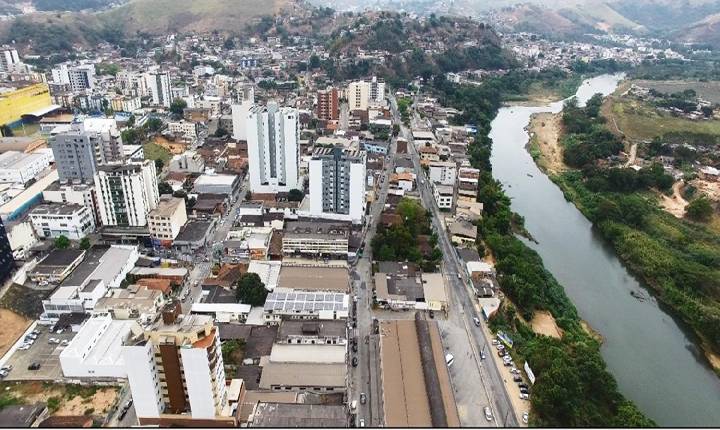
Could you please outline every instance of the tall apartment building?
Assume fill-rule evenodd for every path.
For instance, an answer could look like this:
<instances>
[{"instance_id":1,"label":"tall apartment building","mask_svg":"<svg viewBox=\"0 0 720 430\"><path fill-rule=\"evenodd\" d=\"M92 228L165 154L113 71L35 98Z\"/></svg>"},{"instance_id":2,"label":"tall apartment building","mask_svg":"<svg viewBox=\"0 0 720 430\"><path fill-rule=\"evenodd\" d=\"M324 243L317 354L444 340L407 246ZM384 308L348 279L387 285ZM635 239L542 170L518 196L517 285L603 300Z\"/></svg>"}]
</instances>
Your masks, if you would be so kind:
<instances>
[{"instance_id":1,"label":"tall apartment building","mask_svg":"<svg viewBox=\"0 0 720 430\"><path fill-rule=\"evenodd\" d=\"M148 92L152 97L153 106L163 106L169 108L171 104L170 80L169 73L167 72L154 71L146 74L146 79Z\"/></svg>"},{"instance_id":2,"label":"tall apartment building","mask_svg":"<svg viewBox=\"0 0 720 430\"><path fill-rule=\"evenodd\" d=\"M91 64L87 64L74 66L68 66L67 64L63 64L51 70L52 78L53 82L57 84L68 84L73 92L79 92L91 89L94 87L95 74L95 66Z\"/></svg>"},{"instance_id":3,"label":"tall apartment building","mask_svg":"<svg viewBox=\"0 0 720 430\"><path fill-rule=\"evenodd\" d=\"M327 89L318 91L317 96L317 110L316 112L317 116L320 120L333 121L337 121L339 118L339 111L338 92L336 88L332 87L328 87Z\"/></svg>"},{"instance_id":4,"label":"tall apartment building","mask_svg":"<svg viewBox=\"0 0 720 430\"><path fill-rule=\"evenodd\" d=\"M347 95L349 107L350 110L365 110L371 105L383 103L385 98L385 84L383 80L378 80L378 77L374 77L370 80L357 81L349 83L347 90Z\"/></svg>"},{"instance_id":5,"label":"tall apartment building","mask_svg":"<svg viewBox=\"0 0 720 430\"><path fill-rule=\"evenodd\" d=\"M275 103L268 103L267 107L253 106L247 114L248 167L250 178L250 188L253 193L270 193L285 192L298 187L299 152L298 139L299 141L298 114L296 109L285 107L281 108Z\"/></svg>"},{"instance_id":6,"label":"tall apartment building","mask_svg":"<svg viewBox=\"0 0 720 430\"><path fill-rule=\"evenodd\" d=\"M128 379L137 414L141 425L152 423L154 419L183 414L188 415L193 419L214 419L228 415L228 398L220 340L213 318L205 315L180 315L180 304L176 302L167 306L162 313L162 318L123 345L122 352L127 369Z\"/></svg>"},{"instance_id":7,"label":"tall apartment building","mask_svg":"<svg viewBox=\"0 0 720 430\"><path fill-rule=\"evenodd\" d=\"M326 214L346 215L338 219L346 219L356 222L361 222L364 214L366 198L365 188L366 176L366 153L362 151L349 151L337 148L320 148L315 151L309 165L310 213L315 216Z\"/></svg>"},{"instance_id":8,"label":"tall apartment building","mask_svg":"<svg viewBox=\"0 0 720 430\"><path fill-rule=\"evenodd\" d=\"M2 47L4 48L0 48L0 73L11 73L15 71L17 67L21 64L20 58L16 49L7 47Z\"/></svg>"},{"instance_id":9,"label":"tall apartment building","mask_svg":"<svg viewBox=\"0 0 720 430\"><path fill-rule=\"evenodd\" d=\"M116 81L119 88L125 96L138 97L144 97L149 95L148 85L146 75L138 72L122 70L116 76Z\"/></svg>"},{"instance_id":10,"label":"tall apartment building","mask_svg":"<svg viewBox=\"0 0 720 430\"><path fill-rule=\"evenodd\" d=\"M147 214L158 206L159 198L155 164L150 159L145 161L120 165L113 165L99 166L94 179L99 211L103 225L116 226L147 226Z\"/></svg>"},{"instance_id":11,"label":"tall apartment building","mask_svg":"<svg viewBox=\"0 0 720 430\"><path fill-rule=\"evenodd\" d=\"M106 163L123 161L124 157L122 141L114 119L90 118L79 124L73 124L70 128L51 137L50 143L55 159L60 181L81 182L87 183L92 182L98 166Z\"/></svg>"},{"instance_id":12,"label":"tall apartment building","mask_svg":"<svg viewBox=\"0 0 720 430\"><path fill-rule=\"evenodd\" d=\"M12 274L15 264L12 250L5 227L1 218L0 221L0 283L4 284L5 282Z\"/></svg>"},{"instance_id":13,"label":"tall apartment building","mask_svg":"<svg viewBox=\"0 0 720 430\"><path fill-rule=\"evenodd\" d=\"M247 117L254 104L254 87L250 86L245 86L238 90L237 95L238 103L232 105L232 126L233 139L245 141L247 140Z\"/></svg>"}]
</instances>

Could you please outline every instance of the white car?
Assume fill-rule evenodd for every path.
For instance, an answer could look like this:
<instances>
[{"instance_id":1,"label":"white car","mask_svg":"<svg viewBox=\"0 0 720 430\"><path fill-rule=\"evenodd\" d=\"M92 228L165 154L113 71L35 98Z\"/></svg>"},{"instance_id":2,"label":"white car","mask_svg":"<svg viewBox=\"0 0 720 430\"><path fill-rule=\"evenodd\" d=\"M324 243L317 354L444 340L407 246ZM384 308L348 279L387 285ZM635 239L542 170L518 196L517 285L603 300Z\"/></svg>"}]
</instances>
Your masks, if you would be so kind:
<instances>
[{"instance_id":1,"label":"white car","mask_svg":"<svg viewBox=\"0 0 720 430\"><path fill-rule=\"evenodd\" d=\"M485 406L484 409L485 416L488 422L493 420L492 412L490 408L491 407Z\"/></svg>"},{"instance_id":2,"label":"white car","mask_svg":"<svg viewBox=\"0 0 720 430\"><path fill-rule=\"evenodd\" d=\"M28 350L30 347L30 345L26 344L24 344L19 347L18 346L18 350Z\"/></svg>"},{"instance_id":3,"label":"white car","mask_svg":"<svg viewBox=\"0 0 720 430\"><path fill-rule=\"evenodd\" d=\"M60 344L63 346L65 346L69 345L69 341L65 339L63 340L62 340Z\"/></svg>"},{"instance_id":4,"label":"white car","mask_svg":"<svg viewBox=\"0 0 720 430\"><path fill-rule=\"evenodd\" d=\"M360 419L359 422L359 427L365 427L365 421L364 419Z\"/></svg>"},{"instance_id":5,"label":"white car","mask_svg":"<svg viewBox=\"0 0 720 430\"><path fill-rule=\"evenodd\" d=\"M527 411L522 413L522 420L524 424L526 424L528 423L529 415Z\"/></svg>"}]
</instances>

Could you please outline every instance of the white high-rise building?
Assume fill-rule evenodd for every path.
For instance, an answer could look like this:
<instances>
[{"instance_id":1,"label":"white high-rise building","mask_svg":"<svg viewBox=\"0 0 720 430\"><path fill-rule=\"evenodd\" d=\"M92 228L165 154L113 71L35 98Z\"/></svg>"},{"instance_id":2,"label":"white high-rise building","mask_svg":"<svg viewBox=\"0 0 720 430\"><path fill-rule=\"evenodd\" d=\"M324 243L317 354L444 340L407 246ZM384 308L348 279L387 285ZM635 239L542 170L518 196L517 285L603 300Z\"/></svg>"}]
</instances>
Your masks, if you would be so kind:
<instances>
[{"instance_id":1,"label":"white high-rise building","mask_svg":"<svg viewBox=\"0 0 720 430\"><path fill-rule=\"evenodd\" d=\"M298 110L286 107L281 108L275 103L268 103L267 107L255 106L251 107L247 115L246 128L248 147L248 158L251 193L272 193L285 192L298 187L299 153L299 147Z\"/></svg>"},{"instance_id":2,"label":"white high-rise building","mask_svg":"<svg viewBox=\"0 0 720 430\"><path fill-rule=\"evenodd\" d=\"M346 93L350 110L366 110L370 105L383 104L385 97L385 82L376 78L378 77L374 77L369 81L366 80L351 82L348 86Z\"/></svg>"},{"instance_id":3,"label":"white high-rise building","mask_svg":"<svg viewBox=\"0 0 720 430\"><path fill-rule=\"evenodd\" d=\"M159 196L155 164L151 159L140 162L134 163L99 166L94 178L96 193L102 224L112 226L147 226L147 214L158 206Z\"/></svg>"},{"instance_id":4,"label":"white high-rise building","mask_svg":"<svg viewBox=\"0 0 720 430\"><path fill-rule=\"evenodd\" d=\"M60 66L52 69L51 72L54 83L59 84L69 84L72 91L79 92L91 89L94 87L95 72L95 66L92 64L86 64L74 66L69 66L66 64L61 64Z\"/></svg>"},{"instance_id":5,"label":"white high-rise building","mask_svg":"<svg viewBox=\"0 0 720 430\"><path fill-rule=\"evenodd\" d=\"M254 91L253 86L243 87L242 91L238 91L238 103L232 105L232 115L233 135L233 139L247 141L247 117L251 108L254 106Z\"/></svg>"},{"instance_id":6,"label":"white high-rise building","mask_svg":"<svg viewBox=\"0 0 720 430\"><path fill-rule=\"evenodd\" d=\"M147 74L146 77L147 88L152 98L153 105L159 106L170 107L172 101L171 99L170 78L167 72L154 71Z\"/></svg>"},{"instance_id":7,"label":"white high-rise building","mask_svg":"<svg viewBox=\"0 0 720 430\"><path fill-rule=\"evenodd\" d=\"M13 48L0 48L0 73L12 73L21 63L17 50Z\"/></svg>"},{"instance_id":8,"label":"white high-rise building","mask_svg":"<svg viewBox=\"0 0 720 430\"><path fill-rule=\"evenodd\" d=\"M366 153L362 151L346 151L341 148L321 148L315 151L309 165L310 212L313 216L352 221L358 223L362 222L366 201Z\"/></svg>"},{"instance_id":9,"label":"white high-rise building","mask_svg":"<svg viewBox=\"0 0 720 430\"><path fill-rule=\"evenodd\" d=\"M212 317L204 315L180 315L179 304L171 304L162 312L162 319L137 334L122 346L122 354L126 367L130 387L140 425L152 424L152 419L165 418L182 415L186 418L210 420L228 415L228 396L219 336Z\"/></svg>"}]
</instances>

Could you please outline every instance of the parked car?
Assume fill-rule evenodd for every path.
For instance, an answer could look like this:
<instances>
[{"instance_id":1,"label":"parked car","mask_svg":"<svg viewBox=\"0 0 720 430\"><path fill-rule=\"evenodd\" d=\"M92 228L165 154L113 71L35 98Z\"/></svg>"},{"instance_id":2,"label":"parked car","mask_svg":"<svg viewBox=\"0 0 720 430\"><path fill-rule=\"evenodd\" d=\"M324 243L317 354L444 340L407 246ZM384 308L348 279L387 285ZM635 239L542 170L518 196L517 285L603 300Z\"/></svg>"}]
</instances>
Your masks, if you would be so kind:
<instances>
[{"instance_id":1,"label":"parked car","mask_svg":"<svg viewBox=\"0 0 720 430\"><path fill-rule=\"evenodd\" d=\"M429 317L432 319L434 319L434 311L430 310L429 313Z\"/></svg>"},{"instance_id":2,"label":"parked car","mask_svg":"<svg viewBox=\"0 0 720 430\"><path fill-rule=\"evenodd\" d=\"M28 370L32 370L33 371L38 370L41 368L41 364L37 362L34 362L28 366Z\"/></svg>"},{"instance_id":3,"label":"parked car","mask_svg":"<svg viewBox=\"0 0 720 430\"><path fill-rule=\"evenodd\" d=\"M13 369L13 365L6 365L1 368L0 369L0 370L4 371L8 371L8 372Z\"/></svg>"},{"instance_id":4,"label":"parked car","mask_svg":"<svg viewBox=\"0 0 720 430\"><path fill-rule=\"evenodd\" d=\"M522 420L524 424L527 424L529 419L529 415L527 411L522 413Z\"/></svg>"},{"instance_id":5,"label":"parked car","mask_svg":"<svg viewBox=\"0 0 720 430\"><path fill-rule=\"evenodd\" d=\"M528 393L520 393L519 398L523 400L529 400L530 397Z\"/></svg>"},{"instance_id":6,"label":"parked car","mask_svg":"<svg viewBox=\"0 0 720 430\"><path fill-rule=\"evenodd\" d=\"M520 376L516 375L513 376L513 381L516 382L522 382L522 378Z\"/></svg>"},{"instance_id":7,"label":"parked car","mask_svg":"<svg viewBox=\"0 0 720 430\"><path fill-rule=\"evenodd\" d=\"M357 367L358 363L358 359L357 357L353 357L352 361L352 365L353 367Z\"/></svg>"},{"instance_id":8,"label":"parked car","mask_svg":"<svg viewBox=\"0 0 720 430\"><path fill-rule=\"evenodd\" d=\"M485 406L484 409L485 416L487 420L488 421L492 421L493 418L491 409L489 408L491 407Z\"/></svg>"},{"instance_id":9,"label":"parked car","mask_svg":"<svg viewBox=\"0 0 720 430\"><path fill-rule=\"evenodd\" d=\"M476 317L473 317L473 321L475 325L479 327L481 324L480 319Z\"/></svg>"},{"instance_id":10,"label":"parked car","mask_svg":"<svg viewBox=\"0 0 720 430\"><path fill-rule=\"evenodd\" d=\"M359 427L365 427L365 420L361 418L359 421Z\"/></svg>"},{"instance_id":11,"label":"parked car","mask_svg":"<svg viewBox=\"0 0 720 430\"><path fill-rule=\"evenodd\" d=\"M61 341L57 338L50 338L49 340L48 338L48 343L53 344L59 344L60 342Z\"/></svg>"},{"instance_id":12,"label":"parked car","mask_svg":"<svg viewBox=\"0 0 720 430\"><path fill-rule=\"evenodd\" d=\"M67 346L69 345L69 341L65 339L63 339L60 344L63 346Z\"/></svg>"},{"instance_id":13,"label":"parked car","mask_svg":"<svg viewBox=\"0 0 720 430\"><path fill-rule=\"evenodd\" d=\"M491 341L492 345L498 345L499 343L497 339L492 339Z\"/></svg>"},{"instance_id":14,"label":"parked car","mask_svg":"<svg viewBox=\"0 0 720 430\"><path fill-rule=\"evenodd\" d=\"M360 402L361 404L365 404L367 399L365 393L361 393L360 396Z\"/></svg>"},{"instance_id":15,"label":"parked car","mask_svg":"<svg viewBox=\"0 0 720 430\"><path fill-rule=\"evenodd\" d=\"M521 388L529 389L529 385L525 383L520 383L519 382L518 387Z\"/></svg>"},{"instance_id":16,"label":"parked car","mask_svg":"<svg viewBox=\"0 0 720 430\"><path fill-rule=\"evenodd\" d=\"M504 354L502 350L499 350L497 353L499 357L504 357Z\"/></svg>"}]
</instances>

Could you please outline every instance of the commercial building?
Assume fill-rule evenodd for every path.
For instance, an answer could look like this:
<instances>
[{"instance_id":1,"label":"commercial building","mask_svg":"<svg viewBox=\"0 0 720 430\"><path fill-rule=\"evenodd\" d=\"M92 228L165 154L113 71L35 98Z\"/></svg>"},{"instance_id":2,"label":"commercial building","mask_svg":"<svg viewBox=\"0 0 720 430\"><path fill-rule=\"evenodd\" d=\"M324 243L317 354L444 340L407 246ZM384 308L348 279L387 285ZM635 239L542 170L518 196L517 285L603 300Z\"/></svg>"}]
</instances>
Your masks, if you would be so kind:
<instances>
[{"instance_id":1,"label":"commercial building","mask_svg":"<svg viewBox=\"0 0 720 430\"><path fill-rule=\"evenodd\" d=\"M136 322L128 320L113 320L108 313L95 315L85 321L79 331L66 348L60 353L59 360L63 375L67 378L123 378L127 376L125 363L121 354L122 344L131 335L131 327L135 326L136 330L140 328Z\"/></svg>"},{"instance_id":2,"label":"commercial building","mask_svg":"<svg viewBox=\"0 0 720 430\"><path fill-rule=\"evenodd\" d=\"M0 183L12 183L24 186L33 179L41 172L48 167L52 159L52 155L38 151L34 153L24 153L16 151L8 151L0 154Z\"/></svg>"},{"instance_id":3,"label":"commercial building","mask_svg":"<svg viewBox=\"0 0 720 430\"><path fill-rule=\"evenodd\" d=\"M337 121L339 118L339 111L338 92L336 88L332 87L328 87L327 89L317 91L317 104L316 115L320 120L331 121Z\"/></svg>"},{"instance_id":4,"label":"commercial building","mask_svg":"<svg viewBox=\"0 0 720 430\"><path fill-rule=\"evenodd\" d=\"M453 162L433 161L428 164L429 172L429 177L432 182L451 186L455 185L457 174L457 165Z\"/></svg>"},{"instance_id":5,"label":"commercial building","mask_svg":"<svg viewBox=\"0 0 720 430\"><path fill-rule=\"evenodd\" d=\"M250 427L289 428L318 428L322 427L335 428L345 428L349 426L347 408L342 405L308 404L296 403L257 402L254 406L251 416Z\"/></svg>"},{"instance_id":6,"label":"commercial building","mask_svg":"<svg viewBox=\"0 0 720 430\"><path fill-rule=\"evenodd\" d=\"M277 288L267 295L264 307L264 320L269 323L278 323L285 319L319 319L324 320L347 319L349 310L349 295L340 293L308 291Z\"/></svg>"},{"instance_id":7,"label":"commercial building","mask_svg":"<svg viewBox=\"0 0 720 430\"><path fill-rule=\"evenodd\" d=\"M159 197L155 165L150 159L143 162L131 163L123 165L116 165L100 166L95 177L95 187L102 224L108 226L147 226L147 214L153 209L157 207Z\"/></svg>"},{"instance_id":8,"label":"commercial building","mask_svg":"<svg viewBox=\"0 0 720 430\"><path fill-rule=\"evenodd\" d=\"M127 342L123 347L122 354L126 363L128 378L140 425L145 425L153 419L164 418L174 415L186 414L195 419L213 420L217 417L230 416L223 361L217 327L211 317L203 315L189 315L181 316L179 303L173 303L164 310L161 319Z\"/></svg>"},{"instance_id":9,"label":"commercial building","mask_svg":"<svg viewBox=\"0 0 720 430\"><path fill-rule=\"evenodd\" d=\"M322 256L329 257L347 257L349 246L349 242L350 228L348 224L331 223L309 222L295 221L297 222L288 222L284 231L282 242L282 246L283 254L287 256L297 255L301 255L318 257Z\"/></svg>"},{"instance_id":10,"label":"commercial building","mask_svg":"<svg viewBox=\"0 0 720 430\"><path fill-rule=\"evenodd\" d=\"M32 210L28 216L38 237L45 238L56 238L60 236L64 236L71 240L80 240L95 231L95 224L93 214L90 208L84 206L72 204L41 204Z\"/></svg>"},{"instance_id":11,"label":"commercial building","mask_svg":"<svg viewBox=\"0 0 720 430\"><path fill-rule=\"evenodd\" d=\"M336 267L325 265L295 265L283 264L280 270L277 285L278 288L310 291L321 291L345 293L349 292L350 281L348 271L346 267Z\"/></svg>"},{"instance_id":12,"label":"commercial building","mask_svg":"<svg viewBox=\"0 0 720 430\"><path fill-rule=\"evenodd\" d=\"M79 92L91 89L94 87L95 75L95 66L92 64L86 64L74 66L65 64L62 64L58 67L56 67L51 70L52 79L55 84L62 84L69 85L72 92Z\"/></svg>"},{"instance_id":13,"label":"commercial building","mask_svg":"<svg viewBox=\"0 0 720 430\"><path fill-rule=\"evenodd\" d=\"M58 319L60 315L76 312L89 312L93 310L96 303L107 294L108 289L118 288L132 269L139 258L139 254L136 246L115 245L111 246L94 246L84 253L83 261L75 266L49 298L43 301L44 314L43 319Z\"/></svg>"},{"instance_id":14,"label":"commercial building","mask_svg":"<svg viewBox=\"0 0 720 430\"><path fill-rule=\"evenodd\" d=\"M162 106L169 108L171 104L170 81L168 72L154 71L145 75L145 78L148 91L152 98L152 104L155 106Z\"/></svg>"},{"instance_id":15,"label":"commercial building","mask_svg":"<svg viewBox=\"0 0 720 430\"><path fill-rule=\"evenodd\" d=\"M366 201L366 153L362 151L347 151L337 147L335 148L320 148L315 151L309 163L310 211L312 216L321 216L325 214L341 215L348 220L358 223L362 223Z\"/></svg>"},{"instance_id":16,"label":"commercial building","mask_svg":"<svg viewBox=\"0 0 720 430\"><path fill-rule=\"evenodd\" d=\"M276 344L287 344L296 345L300 344L323 345L347 345L347 323L341 320L283 320L280 324L276 340Z\"/></svg>"},{"instance_id":17,"label":"commercial building","mask_svg":"<svg viewBox=\"0 0 720 430\"><path fill-rule=\"evenodd\" d=\"M215 194L233 196L240 186L240 178L238 175L218 174L202 174L194 181L194 191L199 194Z\"/></svg>"},{"instance_id":18,"label":"commercial building","mask_svg":"<svg viewBox=\"0 0 720 430\"><path fill-rule=\"evenodd\" d=\"M48 85L44 83L28 83L17 83L10 86L4 83L0 85L0 126L7 125L11 125L20 121L23 115L38 113L40 114L48 112L55 108L52 104Z\"/></svg>"},{"instance_id":19,"label":"commercial building","mask_svg":"<svg viewBox=\"0 0 720 430\"><path fill-rule=\"evenodd\" d=\"M192 141L197 138L198 132L198 126L196 123L182 120L177 122L168 122L168 131L173 134L180 137L185 140Z\"/></svg>"},{"instance_id":20,"label":"commercial building","mask_svg":"<svg viewBox=\"0 0 720 430\"><path fill-rule=\"evenodd\" d=\"M185 199L183 198L170 197L164 196L159 201L157 207L148 213L148 226L151 237L160 244L169 245L178 235L188 219L186 210Z\"/></svg>"},{"instance_id":21,"label":"commercial building","mask_svg":"<svg viewBox=\"0 0 720 430\"><path fill-rule=\"evenodd\" d=\"M250 181L250 189L252 193L271 193L286 192L298 187L299 175L299 141L298 113L296 109L285 107L281 108L275 103L268 103L267 107L255 106L251 108L247 115L248 166Z\"/></svg>"},{"instance_id":22,"label":"commercial building","mask_svg":"<svg viewBox=\"0 0 720 430\"><path fill-rule=\"evenodd\" d=\"M429 310L438 311L445 311L448 307L448 300L445 287L445 283L443 275L440 273L423 273L422 276L423 290L426 304Z\"/></svg>"},{"instance_id":23,"label":"commercial building","mask_svg":"<svg viewBox=\"0 0 720 430\"><path fill-rule=\"evenodd\" d=\"M367 110L370 105L379 104L383 104L385 97L385 84L383 80L374 77L369 81L366 80L351 82L348 86L346 93L350 110Z\"/></svg>"},{"instance_id":24,"label":"commercial building","mask_svg":"<svg viewBox=\"0 0 720 430\"><path fill-rule=\"evenodd\" d=\"M41 283L58 283L64 280L83 260L85 254L85 250L75 249L54 249L46 256L33 268L28 271L28 276L31 281Z\"/></svg>"}]
</instances>

